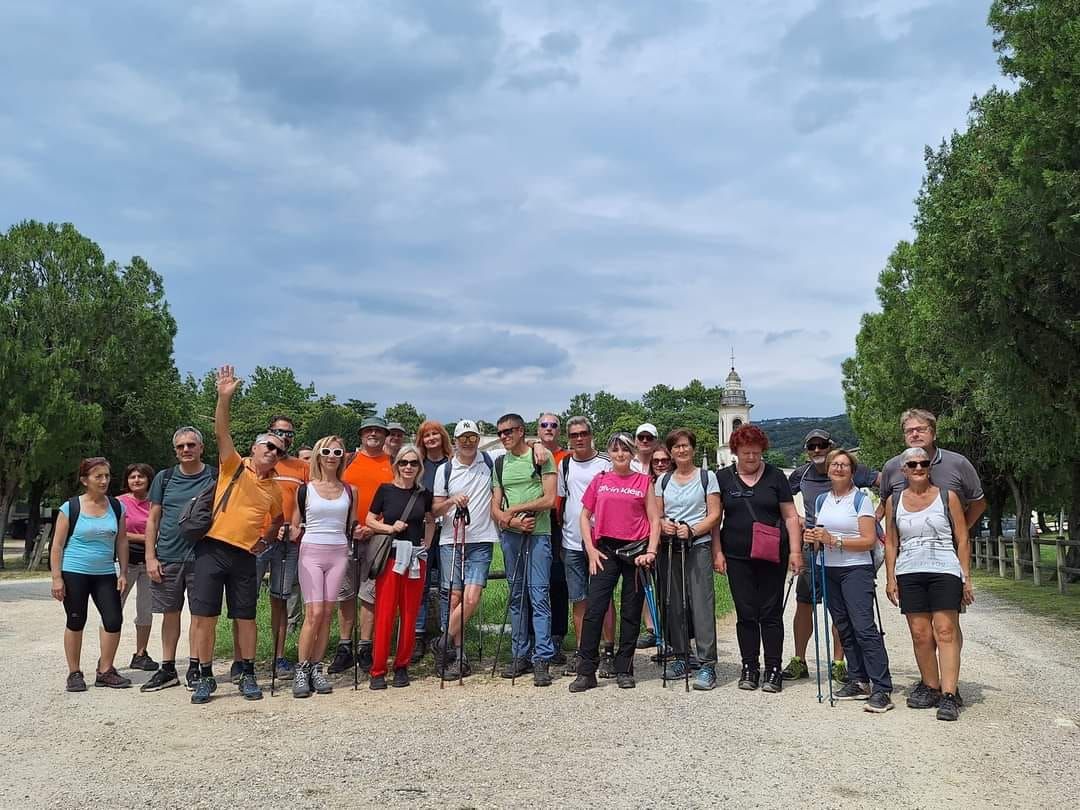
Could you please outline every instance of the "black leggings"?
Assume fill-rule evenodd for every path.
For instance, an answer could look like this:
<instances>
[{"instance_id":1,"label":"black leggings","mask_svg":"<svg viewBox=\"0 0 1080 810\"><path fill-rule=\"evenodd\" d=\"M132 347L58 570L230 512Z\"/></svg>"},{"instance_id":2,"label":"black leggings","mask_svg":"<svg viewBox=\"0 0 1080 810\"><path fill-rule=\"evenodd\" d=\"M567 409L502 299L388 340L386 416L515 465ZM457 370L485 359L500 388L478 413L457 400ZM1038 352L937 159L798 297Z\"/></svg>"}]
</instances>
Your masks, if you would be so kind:
<instances>
[{"instance_id":1,"label":"black leggings","mask_svg":"<svg viewBox=\"0 0 1080 810\"><path fill-rule=\"evenodd\" d=\"M782 610L785 566L759 560L731 559L727 560L727 572L731 594L737 613L736 631L743 664L758 670L760 653L763 647L765 668L781 668L784 637Z\"/></svg>"},{"instance_id":2,"label":"black leggings","mask_svg":"<svg viewBox=\"0 0 1080 810\"><path fill-rule=\"evenodd\" d=\"M117 589L117 578L114 574L102 575L92 575L70 572L62 572L65 589L63 604L67 614L66 629L82 633L87 621L88 605L91 598L99 612L104 630L109 633L115 633L121 630L123 617L120 593Z\"/></svg>"}]
</instances>

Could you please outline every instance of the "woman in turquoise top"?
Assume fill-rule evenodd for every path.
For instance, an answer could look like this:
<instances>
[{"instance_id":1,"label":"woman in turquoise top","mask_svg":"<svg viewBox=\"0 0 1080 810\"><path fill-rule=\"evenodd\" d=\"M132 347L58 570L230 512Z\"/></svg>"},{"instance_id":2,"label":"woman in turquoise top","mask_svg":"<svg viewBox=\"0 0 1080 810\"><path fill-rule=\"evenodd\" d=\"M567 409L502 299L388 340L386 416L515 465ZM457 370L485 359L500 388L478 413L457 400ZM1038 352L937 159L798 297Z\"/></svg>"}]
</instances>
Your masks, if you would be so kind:
<instances>
[{"instance_id":1,"label":"woman in turquoise top","mask_svg":"<svg viewBox=\"0 0 1080 810\"><path fill-rule=\"evenodd\" d=\"M79 478L86 492L62 505L57 515L50 557L53 597L63 603L67 616L64 645L69 671L66 689L72 692L86 691L86 684L80 665L83 632L86 622L89 602L92 598L102 620L100 635L100 655L94 685L115 688L129 688L132 681L119 675L114 666L122 622L121 594L126 586L128 554L123 505L107 494L112 472L107 458L97 457L84 460L79 467ZM118 573L114 560L119 560Z\"/></svg>"}]
</instances>

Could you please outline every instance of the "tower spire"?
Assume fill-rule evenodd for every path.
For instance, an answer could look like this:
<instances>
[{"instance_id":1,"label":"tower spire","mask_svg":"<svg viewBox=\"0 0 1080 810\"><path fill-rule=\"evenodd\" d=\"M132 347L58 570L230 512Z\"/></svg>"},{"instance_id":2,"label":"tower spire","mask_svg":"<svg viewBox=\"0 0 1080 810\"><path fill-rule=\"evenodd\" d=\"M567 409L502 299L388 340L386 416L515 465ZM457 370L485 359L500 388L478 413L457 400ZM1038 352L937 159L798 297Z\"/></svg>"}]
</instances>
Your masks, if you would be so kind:
<instances>
[{"instance_id":1,"label":"tower spire","mask_svg":"<svg viewBox=\"0 0 1080 810\"><path fill-rule=\"evenodd\" d=\"M734 347L732 345L731 348L731 370L734 371L735 365Z\"/></svg>"}]
</instances>

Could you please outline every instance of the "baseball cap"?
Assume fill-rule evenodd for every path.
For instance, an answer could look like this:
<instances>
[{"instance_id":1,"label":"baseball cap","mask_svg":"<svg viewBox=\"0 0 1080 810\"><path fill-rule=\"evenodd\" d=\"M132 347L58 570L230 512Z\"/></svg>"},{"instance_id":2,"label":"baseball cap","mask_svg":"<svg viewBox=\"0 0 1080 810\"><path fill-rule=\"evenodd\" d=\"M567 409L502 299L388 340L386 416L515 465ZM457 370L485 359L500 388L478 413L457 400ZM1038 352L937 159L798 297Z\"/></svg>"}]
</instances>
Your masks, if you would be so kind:
<instances>
[{"instance_id":1,"label":"baseball cap","mask_svg":"<svg viewBox=\"0 0 1080 810\"><path fill-rule=\"evenodd\" d=\"M363 431L370 428L375 428L384 431L384 432L388 430L387 423L383 418L376 416L369 416L362 421L359 430Z\"/></svg>"},{"instance_id":2,"label":"baseball cap","mask_svg":"<svg viewBox=\"0 0 1080 810\"><path fill-rule=\"evenodd\" d=\"M475 422L467 419L463 419L456 424L454 432L454 439L458 438L467 433L481 434Z\"/></svg>"},{"instance_id":3,"label":"baseball cap","mask_svg":"<svg viewBox=\"0 0 1080 810\"><path fill-rule=\"evenodd\" d=\"M400 422L388 422L386 426L387 431L399 431L403 433L408 433Z\"/></svg>"},{"instance_id":4,"label":"baseball cap","mask_svg":"<svg viewBox=\"0 0 1080 810\"><path fill-rule=\"evenodd\" d=\"M828 431L821 429L812 429L805 437L803 443L804 445L816 438L826 441L831 445L833 442L830 434Z\"/></svg>"},{"instance_id":5,"label":"baseball cap","mask_svg":"<svg viewBox=\"0 0 1080 810\"><path fill-rule=\"evenodd\" d=\"M658 429L651 423L643 423L637 427L634 434L636 438L637 434L648 433L654 437L658 437Z\"/></svg>"}]
</instances>

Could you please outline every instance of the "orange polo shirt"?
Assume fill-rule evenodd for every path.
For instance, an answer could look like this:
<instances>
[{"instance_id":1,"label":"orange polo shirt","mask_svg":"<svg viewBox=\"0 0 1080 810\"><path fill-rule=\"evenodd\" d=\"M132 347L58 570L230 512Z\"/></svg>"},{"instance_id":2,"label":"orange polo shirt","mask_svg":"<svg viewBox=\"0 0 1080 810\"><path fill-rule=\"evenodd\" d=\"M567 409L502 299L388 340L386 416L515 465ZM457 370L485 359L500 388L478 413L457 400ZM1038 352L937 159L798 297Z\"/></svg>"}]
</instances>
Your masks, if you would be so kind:
<instances>
[{"instance_id":1,"label":"orange polo shirt","mask_svg":"<svg viewBox=\"0 0 1080 810\"><path fill-rule=\"evenodd\" d=\"M353 485L357 489L356 505L356 517L363 526L376 491L381 484L392 482L394 478L392 463L389 455L385 454L375 457L371 457L359 451L342 474L342 479L345 483Z\"/></svg>"},{"instance_id":2,"label":"orange polo shirt","mask_svg":"<svg viewBox=\"0 0 1080 810\"><path fill-rule=\"evenodd\" d=\"M268 519L272 521L283 514L283 498L281 489L273 477L259 478L249 459L243 458L234 450L232 454L222 458L219 463L219 472L214 504L220 502L238 466L242 464L244 469L234 485L228 502L215 518L208 533L209 537L248 551L254 547L262 535Z\"/></svg>"}]
</instances>

